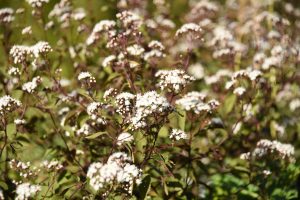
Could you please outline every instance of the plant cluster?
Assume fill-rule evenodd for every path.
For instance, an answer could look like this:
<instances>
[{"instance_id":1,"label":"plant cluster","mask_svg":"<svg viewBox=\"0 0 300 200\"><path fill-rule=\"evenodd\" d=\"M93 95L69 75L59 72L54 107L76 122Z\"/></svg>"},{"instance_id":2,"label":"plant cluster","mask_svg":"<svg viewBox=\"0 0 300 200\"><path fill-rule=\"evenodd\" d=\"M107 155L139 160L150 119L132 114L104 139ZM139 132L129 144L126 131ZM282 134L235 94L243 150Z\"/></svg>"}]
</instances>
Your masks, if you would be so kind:
<instances>
[{"instance_id":1,"label":"plant cluster","mask_svg":"<svg viewBox=\"0 0 300 200\"><path fill-rule=\"evenodd\" d=\"M297 182L300 188L299 146L300 126L300 18L300 4L295 1L264 0L156 0L150 1L138 0L28 0L4 1L0 5L0 130L0 199L26 200L31 199L212 199L298 199Z\"/></svg>"}]
</instances>

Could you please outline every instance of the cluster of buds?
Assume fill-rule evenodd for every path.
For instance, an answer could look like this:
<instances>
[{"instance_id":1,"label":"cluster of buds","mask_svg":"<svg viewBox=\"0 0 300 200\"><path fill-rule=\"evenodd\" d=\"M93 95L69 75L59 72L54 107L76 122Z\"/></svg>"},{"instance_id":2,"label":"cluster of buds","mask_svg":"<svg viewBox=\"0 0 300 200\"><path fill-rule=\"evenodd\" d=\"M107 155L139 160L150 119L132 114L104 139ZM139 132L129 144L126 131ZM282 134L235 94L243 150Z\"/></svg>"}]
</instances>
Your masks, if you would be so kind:
<instances>
[{"instance_id":1,"label":"cluster of buds","mask_svg":"<svg viewBox=\"0 0 300 200\"><path fill-rule=\"evenodd\" d=\"M28 179L34 177L36 177L39 173L40 171L41 170L36 167L32 166L30 162L26 162L26 163L12 159L9 163L10 168L19 173L19 175L23 178Z\"/></svg>"},{"instance_id":2,"label":"cluster of buds","mask_svg":"<svg viewBox=\"0 0 300 200\"><path fill-rule=\"evenodd\" d=\"M15 45L11 48L10 53L11 57L12 57L15 64L21 64L26 62L28 56L38 58L38 57L47 55L48 53L52 51L52 49L48 42L41 41L31 46L17 45Z\"/></svg>"},{"instance_id":3,"label":"cluster of buds","mask_svg":"<svg viewBox=\"0 0 300 200\"><path fill-rule=\"evenodd\" d=\"M116 25L116 22L112 20L102 20L96 24L93 29L91 33L86 41L87 45L89 45L93 44L100 39L101 35L101 33L107 33L112 32Z\"/></svg>"},{"instance_id":4,"label":"cluster of buds","mask_svg":"<svg viewBox=\"0 0 300 200\"><path fill-rule=\"evenodd\" d=\"M136 96L132 94L127 92L123 92L119 94L118 94L115 99L116 104L117 108L117 113L118 113L125 117L126 116L132 113L134 104L135 97Z\"/></svg>"},{"instance_id":5,"label":"cluster of buds","mask_svg":"<svg viewBox=\"0 0 300 200\"><path fill-rule=\"evenodd\" d=\"M50 161L46 160L42 162L40 166L42 168L46 169L48 171L58 171L62 169L63 167L62 163L61 165L59 161L55 160Z\"/></svg>"},{"instance_id":6,"label":"cluster of buds","mask_svg":"<svg viewBox=\"0 0 300 200\"><path fill-rule=\"evenodd\" d=\"M106 120L101 116L100 110L101 110L103 105L102 104L102 103L97 102L94 102L90 103L87 107L87 112L88 114L91 118L96 124L100 124L104 125L106 124Z\"/></svg>"},{"instance_id":7,"label":"cluster of buds","mask_svg":"<svg viewBox=\"0 0 300 200\"><path fill-rule=\"evenodd\" d=\"M118 93L116 89L114 88L110 88L108 89L104 92L103 97L104 101L108 101L112 98L116 97Z\"/></svg>"},{"instance_id":8,"label":"cluster of buds","mask_svg":"<svg viewBox=\"0 0 300 200\"><path fill-rule=\"evenodd\" d=\"M142 23L141 17L136 14L130 11L124 11L122 12L117 14L116 16L121 22L124 28L128 28L130 31L130 29L134 29L134 30L140 27Z\"/></svg>"},{"instance_id":9,"label":"cluster of buds","mask_svg":"<svg viewBox=\"0 0 300 200\"><path fill-rule=\"evenodd\" d=\"M202 28L198 25L194 23L188 23L183 25L182 26L182 27L176 31L176 32L175 36L178 37L185 35L186 36L190 39L192 39L192 40L201 38L201 37L203 33L203 32Z\"/></svg>"},{"instance_id":10,"label":"cluster of buds","mask_svg":"<svg viewBox=\"0 0 300 200\"><path fill-rule=\"evenodd\" d=\"M194 5L192 5L192 9L191 10L188 14L187 16L188 20L193 21L197 21L202 20L205 18L212 18L217 13L219 9L216 3L209 1L205 0L201 0Z\"/></svg>"}]
</instances>

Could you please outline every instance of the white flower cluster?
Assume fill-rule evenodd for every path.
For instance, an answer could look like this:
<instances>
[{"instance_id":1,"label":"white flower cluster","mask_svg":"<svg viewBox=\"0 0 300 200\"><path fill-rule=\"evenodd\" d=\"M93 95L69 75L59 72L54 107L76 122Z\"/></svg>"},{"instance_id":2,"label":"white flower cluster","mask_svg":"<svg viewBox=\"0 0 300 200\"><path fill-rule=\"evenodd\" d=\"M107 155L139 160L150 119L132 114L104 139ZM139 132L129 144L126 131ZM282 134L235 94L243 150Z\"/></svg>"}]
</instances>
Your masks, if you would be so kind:
<instances>
[{"instance_id":1,"label":"white flower cluster","mask_svg":"<svg viewBox=\"0 0 300 200\"><path fill-rule=\"evenodd\" d=\"M188 70L188 74L198 80L203 78L205 75L203 66L199 63L195 63L197 64L194 64L190 66L189 66Z\"/></svg>"},{"instance_id":2,"label":"white flower cluster","mask_svg":"<svg viewBox=\"0 0 300 200\"><path fill-rule=\"evenodd\" d=\"M32 80L32 81L24 83L22 86L22 90L31 94L34 92L35 92L35 90L42 81L42 78L39 76L35 77Z\"/></svg>"},{"instance_id":3,"label":"white flower cluster","mask_svg":"<svg viewBox=\"0 0 300 200\"><path fill-rule=\"evenodd\" d=\"M18 172L21 177L26 178L33 177L37 175L40 171L41 170L34 166L32 168L31 162L27 162L25 163L21 161L18 161L14 159L13 159L9 161L9 165L11 169Z\"/></svg>"},{"instance_id":4,"label":"white flower cluster","mask_svg":"<svg viewBox=\"0 0 300 200\"><path fill-rule=\"evenodd\" d=\"M129 54L133 56L140 56L144 53L145 49L141 46L137 44L135 44L133 45L126 48L128 49L126 49Z\"/></svg>"},{"instance_id":5,"label":"white flower cluster","mask_svg":"<svg viewBox=\"0 0 300 200\"><path fill-rule=\"evenodd\" d=\"M234 55L238 53L245 53L247 49L245 45L236 41L235 41L233 36L226 28L219 26L215 28L213 32L214 36L208 45L213 47L215 49L213 55L214 58L220 58Z\"/></svg>"},{"instance_id":6,"label":"white flower cluster","mask_svg":"<svg viewBox=\"0 0 300 200\"><path fill-rule=\"evenodd\" d=\"M117 60L117 57L114 55L110 55L108 56L103 59L102 66L105 67L112 66L112 63Z\"/></svg>"},{"instance_id":7,"label":"white flower cluster","mask_svg":"<svg viewBox=\"0 0 300 200\"><path fill-rule=\"evenodd\" d=\"M131 120L133 127L133 129L136 129L146 127L150 123L145 120L149 117L154 116L158 116L165 115L169 113L172 107L171 106L165 97L160 96L157 92L153 91L151 91L141 95L143 94L137 94L136 97L136 103L134 108L135 112L133 118L132 116Z\"/></svg>"},{"instance_id":8,"label":"white flower cluster","mask_svg":"<svg viewBox=\"0 0 300 200\"><path fill-rule=\"evenodd\" d=\"M238 87L234 89L233 93L239 96L242 96L246 91L247 90L243 87Z\"/></svg>"},{"instance_id":9,"label":"white flower cluster","mask_svg":"<svg viewBox=\"0 0 300 200\"><path fill-rule=\"evenodd\" d=\"M105 32L109 32L109 31L113 30L116 25L116 22L112 20L102 20L96 24L93 29L91 34L89 36L86 41L86 44L89 45L93 44L98 40L100 39L101 33Z\"/></svg>"},{"instance_id":10,"label":"white flower cluster","mask_svg":"<svg viewBox=\"0 0 300 200\"><path fill-rule=\"evenodd\" d=\"M10 52L10 56L11 55L15 64L20 64L25 62L28 55L30 55L31 52L30 47L21 45L15 45L11 48Z\"/></svg>"},{"instance_id":11,"label":"white flower cluster","mask_svg":"<svg viewBox=\"0 0 300 200\"><path fill-rule=\"evenodd\" d=\"M102 109L102 104L98 102L94 102L90 103L87 107L87 112L88 114L91 118L93 120L98 124L106 124L106 122L104 118L100 116L100 112L99 114L101 107Z\"/></svg>"},{"instance_id":12,"label":"white flower cluster","mask_svg":"<svg viewBox=\"0 0 300 200\"><path fill-rule=\"evenodd\" d=\"M116 111L117 112L123 116L125 116L130 113L131 113L133 109L133 105L135 97L136 96L132 94L127 92L123 92L119 94L118 94L115 99L116 104L118 107Z\"/></svg>"},{"instance_id":13,"label":"white flower cluster","mask_svg":"<svg viewBox=\"0 0 300 200\"><path fill-rule=\"evenodd\" d=\"M117 94L117 90L114 88L110 88L108 89L104 92L103 97L104 101L108 101L110 97L111 98L112 98L116 96Z\"/></svg>"},{"instance_id":14,"label":"white flower cluster","mask_svg":"<svg viewBox=\"0 0 300 200\"><path fill-rule=\"evenodd\" d=\"M35 58L37 58L41 55L45 55L50 52L52 51L52 49L48 42L43 41L39 41L39 42L32 46L30 48Z\"/></svg>"},{"instance_id":15,"label":"white flower cluster","mask_svg":"<svg viewBox=\"0 0 300 200\"><path fill-rule=\"evenodd\" d=\"M127 132L124 132L120 134L117 139L117 145L120 146L125 143L129 143L133 141L134 139L134 138L131 134Z\"/></svg>"},{"instance_id":16,"label":"white flower cluster","mask_svg":"<svg viewBox=\"0 0 300 200\"><path fill-rule=\"evenodd\" d=\"M16 189L16 193L17 195L15 199L16 200L26 200L30 199L36 195L40 190L41 192L41 187L38 185L33 185L29 183L23 183L19 185L18 185Z\"/></svg>"},{"instance_id":17,"label":"white flower cluster","mask_svg":"<svg viewBox=\"0 0 300 200\"><path fill-rule=\"evenodd\" d=\"M231 77L232 73L230 70L224 69L222 69L220 70L216 73L213 75L209 76L205 76L205 80L206 84L210 85L213 84L217 83L224 77Z\"/></svg>"},{"instance_id":18,"label":"white flower cluster","mask_svg":"<svg viewBox=\"0 0 300 200\"><path fill-rule=\"evenodd\" d=\"M131 193L134 183L140 184L141 180L141 170L131 163L131 159L124 152L118 152L111 155L106 163L102 163L98 162L90 164L87 174L88 179L89 177L89 183L94 190L98 191L114 184L115 184Z\"/></svg>"},{"instance_id":19,"label":"white flower cluster","mask_svg":"<svg viewBox=\"0 0 300 200\"><path fill-rule=\"evenodd\" d=\"M45 4L49 2L49 0L25 0L34 8L39 8L43 6Z\"/></svg>"},{"instance_id":20,"label":"white flower cluster","mask_svg":"<svg viewBox=\"0 0 300 200\"><path fill-rule=\"evenodd\" d=\"M91 134L92 133L92 129L90 125L86 123L84 123L81 127L80 129L76 130L76 134L77 136L86 135L86 136Z\"/></svg>"},{"instance_id":21,"label":"white flower cluster","mask_svg":"<svg viewBox=\"0 0 300 200\"><path fill-rule=\"evenodd\" d=\"M278 141L271 141L266 139L262 139L257 143L256 147L253 151L252 153L254 157L259 158L266 156L268 156L271 154L278 158L277 156L282 159L284 160L286 159L290 161L293 161L295 152L294 148L291 144L287 144L281 143Z\"/></svg>"},{"instance_id":22,"label":"white flower cluster","mask_svg":"<svg viewBox=\"0 0 300 200\"><path fill-rule=\"evenodd\" d=\"M52 51L52 49L48 42L41 41L32 46L16 45L15 45L11 48L10 53L10 54L12 57L15 64L21 64L25 62L27 58L27 56L29 56L37 58L41 55L45 55L50 52Z\"/></svg>"},{"instance_id":23,"label":"white flower cluster","mask_svg":"<svg viewBox=\"0 0 300 200\"><path fill-rule=\"evenodd\" d=\"M50 161L46 160L42 162L40 166L50 171L57 170L59 170L63 168L63 167L62 163L61 165L59 161L55 160Z\"/></svg>"},{"instance_id":24,"label":"white flower cluster","mask_svg":"<svg viewBox=\"0 0 300 200\"><path fill-rule=\"evenodd\" d=\"M292 53L289 53L287 49L284 47L280 45L277 45L273 47L270 52L271 53L270 57L266 57L266 55L262 53L261 56L260 60L261 62L261 66L260 66L262 70L267 70L271 68L272 67L278 67L282 66L282 65L287 57L290 55L288 54L292 55Z\"/></svg>"},{"instance_id":25,"label":"white flower cluster","mask_svg":"<svg viewBox=\"0 0 300 200\"><path fill-rule=\"evenodd\" d=\"M172 130L170 134L169 138L177 141L181 139L187 139L188 137L188 136L184 131L177 129L172 129Z\"/></svg>"},{"instance_id":26,"label":"white flower cluster","mask_svg":"<svg viewBox=\"0 0 300 200\"><path fill-rule=\"evenodd\" d=\"M9 76L10 75L17 76L21 74L19 68L15 67L11 67L8 71Z\"/></svg>"},{"instance_id":27,"label":"white flower cluster","mask_svg":"<svg viewBox=\"0 0 300 200\"><path fill-rule=\"evenodd\" d=\"M22 125L26 124L26 120L22 119L15 119L14 122L16 125Z\"/></svg>"},{"instance_id":28,"label":"white flower cluster","mask_svg":"<svg viewBox=\"0 0 300 200\"><path fill-rule=\"evenodd\" d=\"M238 85L239 83L239 79L241 79L246 78L247 80L254 81L258 80L258 79L262 74L263 73L259 70L251 69L249 68L245 70L240 70L235 72L232 76L230 81L227 82L225 86L226 89L230 89L234 86ZM246 91L244 87L243 89L242 87L238 89L233 92L239 95L241 95Z\"/></svg>"},{"instance_id":29,"label":"white flower cluster","mask_svg":"<svg viewBox=\"0 0 300 200\"><path fill-rule=\"evenodd\" d=\"M191 35L193 39L199 39L202 34L202 28L198 25L194 23L188 23L183 25L182 26L182 27L176 31L176 32L175 36L178 37L184 35Z\"/></svg>"},{"instance_id":30,"label":"white flower cluster","mask_svg":"<svg viewBox=\"0 0 300 200\"><path fill-rule=\"evenodd\" d=\"M158 84L162 90L166 89L166 88L176 92L177 93L183 89L188 83L195 80L196 79L192 77L185 73L185 71L175 69L177 70L159 70L154 76L159 78L159 82Z\"/></svg>"},{"instance_id":31,"label":"white flower cluster","mask_svg":"<svg viewBox=\"0 0 300 200\"><path fill-rule=\"evenodd\" d=\"M299 107L300 109L300 100L298 97L297 99L293 99L289 104L289 107L291 111L296 111Z\"/></svg>"},{"instance_id":32,"label":"white flower cluster","mask_svg":"<svg viewBox=\"0 0 300 200\"><path fill-rule=\"evenodd\" d=\"M156 49L161 51L165 50L165 49L164 45L160 42L156 40L152 40L148 45L148 47L152 49Z\"/></svg>"},{"instance_id":33,"label":"white flower cluster","mask_svg":"<svg viewBox=\"0 0 300 200\"><path fill-rule=\"evenodd\" d=\"M161 42L155 40L151 41L148 45L148 46L151 50L148 52L144 53L144 60L148 61L152 59L153 58L162 58L166 56L163 52L165 48L163 44Z\"/></svg>"},{"instance_id":34,"label":"white flower cluster","mask_svg":"<svg viewBox=\"0 0 300 200\"><path fill-rule=\"evenodd\" d=\"M22 105L20 101L13 98L7 95L0 98L0 116L2 116L6 114L6 113L10 113L21 106Z\"/></svg>"},{"instance_id":35,"label":"white flower cluster","mask_svg":"<svg viewBox=\"0 0 300 200\"><path fill-rule=\"evenodd\" d=\"M21 32L22 35L31 35L32 34L32 30L31 26L26 26L28 27L23 28Z\"/></svg>"},{"instance_id":36,"label":"white flower cluster","mask_svg":"<svg viewBox=\"0 0 300 200\"><path fill-rule=\"evenodd\" d=\"M86 83L88 85L95 84L96 82L95 76L94 78L90 72L81 72L78 76L78 80L80 81L84 81L84 83Z\"/></svg>"},{"instance_id":37,"label":"white flower cluster","mask_svg":"<svg viewBox=\"0 0 300 200\"><path fill-rule=\"evenodd\" d=\"M252 152L249 152L241 154L240 158L246 160L248 160L252 158L256 159L260 159L264 157L267 157L273 159L279 159L284 160L290 162L294 162L295 160L294 155L295 157L295 151L294 147L290 144L285 144L280 142L276 140L272 141L265 139L261 139L261 140L257 142L256 147Z\"/></svg>"},{"instance_id":38,"label":"white flower cluster","mask_svg":"<svg viewBox=\"0 0 300 200\"><path fill-rule=\"evenodd\" d=\"M61 0L60 2L56 3L54 7L50 12L48 16L50 17L48 18L54 18L54 16L57 20L57 21L61 23L61 27L64 28L69 27L71 16L72 18L72 12L73 10L71 2L68 0ZM48 29L54 25L53 21L51 21L46 25Z\"/></svg>"},{"instance_id":39,"label":"white flower cluster","mask_svg":"<svg viewBox=\"0 0 300 200\"><path fill-rule=\"evenodd\" d=\"M195 112L193 113L199 114L202 112L211 112L215 110L219 106L219 102L216 100L211 100L206 103L205 102L207 95L203 93L194 91L192 92L190 92L185 95L180 99L176 100L176 104L182 107L184 110L189 111L191 110Z\"/></svg>"},{"instance_id":40,"label":"white flower cluster","mask_svg":"<svg viewBox=\"0 0 300 200\"><path fill-rule=\"evenodd\" d=\"M0 11L0 23L5 24L11 23L14 19L13 13L14 13L13 9L11 8L1 8Z\"/></svg>"},{"instance_id":41,"label":"white flower cluster","mask_svg":"<svg viewBox=\"0 0 300 200\"><path fill-rule=\"evenodd\" d=\"M121 22L125 29L126 28L131 28L135 29L139 28L142 23L142 21L139 15L136 14L130 11L124 11L122 12L117 14L116 16Z\"/></svg>"},{"instance_id":42,"label":"white flower cluster","mask_svg":"<svg viewBox=\"0 0 300 200\"><path fill-rule=\"evenodd\" d=\"M208 19L216 13L219 11L218 7L214 2L206 0L200 0L202 1L197 1L197 3L191 5L192 9L191 10L188 14L188 19L192 20L193 21L202 20L203 18Z\"/></svg>"}]
</instances>

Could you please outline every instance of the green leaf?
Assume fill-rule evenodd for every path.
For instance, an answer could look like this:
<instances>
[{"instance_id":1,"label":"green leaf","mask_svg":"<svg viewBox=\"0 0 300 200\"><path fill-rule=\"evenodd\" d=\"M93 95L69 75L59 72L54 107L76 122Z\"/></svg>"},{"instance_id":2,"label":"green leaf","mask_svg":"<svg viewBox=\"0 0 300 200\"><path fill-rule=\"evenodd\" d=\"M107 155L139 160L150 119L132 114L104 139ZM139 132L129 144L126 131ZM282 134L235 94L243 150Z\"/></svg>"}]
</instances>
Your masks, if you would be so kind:
<instances>
[{"instance_id":1,"label":"green leaf","mask_svg":"<svg viewBox=\"0 0 300 200\"><path fill-rule=\"evenodd\" d=\"M6 183L2 181L0 181L0 188L2 188L4 190L8 190L8 187Z\"/></svg>"},{"instance_id":2,"label":"green leaf","mask_svg":"<svg viewBox=\"0 0 300 200\"><path fill-rule=\"evenodd\" d=\"M236 97L235 95L231 95L227 97L224 102L224 103L222 104L226 106L223 106L222 113L224 116L231 112L233 110L234 106L236 103Z\"/></svg>"},{"instance_id":3,"label":"green leaf","mask_svg":"<svg viewBox=\"0 0 300 200\"><path fill-rule=\"evenodd\" d=\"M151 184L151 176L149 175L147 175L142 181L141 185L140 183L138 190L139 188L139 196L140 198L138 199L145 199L147 196L147 192L148 194Z\"/></svg>"},{"instance_id":4,"label":"green leaf","mask_svg":"<svg viewBox=\"0 0 300 200\"><path fill-rule=\"evenodd\" d=\"M13 137L16 132L16 124L12 123L11 123L9 124L8 124L6 128L7 128L7 134L10 139L14 138Z\"/></svg>"},{"instance_id":5,"label":"green leaf","mask_svg":"<svg viewBox=\"0 0 300 200\"><path fill-rule=\"evenodd\" d=\"M107 132L98 132L96 133L95 133L89 136L85 137L87 139L94 139L104 134L107 134Z\"/></svg>"}]
</instances>

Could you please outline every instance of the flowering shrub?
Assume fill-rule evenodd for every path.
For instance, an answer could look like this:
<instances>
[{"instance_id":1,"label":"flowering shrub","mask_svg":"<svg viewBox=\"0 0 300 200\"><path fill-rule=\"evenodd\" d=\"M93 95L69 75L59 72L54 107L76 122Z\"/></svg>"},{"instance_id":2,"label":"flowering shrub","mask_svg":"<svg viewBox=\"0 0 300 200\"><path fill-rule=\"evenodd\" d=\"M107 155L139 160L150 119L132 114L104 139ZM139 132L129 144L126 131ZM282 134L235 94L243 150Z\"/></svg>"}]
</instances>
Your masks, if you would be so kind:
<instances>
[{"instance_id":1,"label":"flowering shrub","mask_svg":"<svg viewBox=\"0 0 300 200\"><path fill-rule=\"evenodd\" d=\"M299 165L300 109L300 11L299 2L274 0L228 0L224 1L202 0L156 0L150 1L116 0L1 0L0 5L0 112L0 199L216 199L299 199L300 169Z\"/></svg>"}]
</instances>

